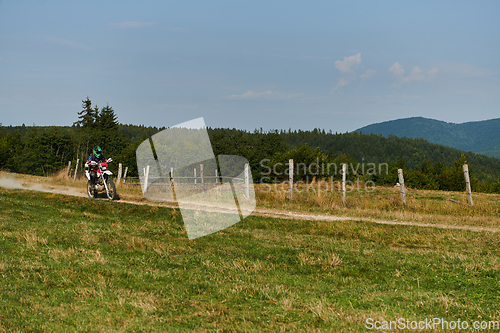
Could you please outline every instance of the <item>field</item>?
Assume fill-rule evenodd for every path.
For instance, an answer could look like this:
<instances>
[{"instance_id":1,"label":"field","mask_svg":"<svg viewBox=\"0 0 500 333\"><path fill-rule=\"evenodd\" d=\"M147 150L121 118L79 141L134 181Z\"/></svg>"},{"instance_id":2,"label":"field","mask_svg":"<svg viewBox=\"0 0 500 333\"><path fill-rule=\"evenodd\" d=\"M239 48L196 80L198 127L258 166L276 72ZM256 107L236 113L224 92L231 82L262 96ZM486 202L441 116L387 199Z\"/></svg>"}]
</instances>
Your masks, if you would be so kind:
<instances>
[{"instance_id":1,"label":"field","mask_svg":"<svg viewBox=\"0 0 500 333\"><path fill-rule=\"evenodd\" d=\"M141 201L135 186L120 186L118 190L122 203L52 193L0 188L0 272L1 276L0 331L81 332L158 332L173 331L267 332L294 331L321 332L367 332L367 322L404 320L412 321L439 318L449 321L467 321L471 332L473 322L490 324L500 320L499 250L500 196L474 194L475 206L461 205L448 200L464 201L463 193L420 191L409 191L407 206L399 204L397 191L392 188L381 188L371 193L352 191L344 207L337 192L321 194L305 190L292 201L286 199L283 192L257 192L259 213L221 232L188 241L178 208L131 204L122 201ZM343 215L344 220L312 220L266 217L265 211L317 214ZM58 179L20 178L25 184L42 183L47 188L83 189L82 183ZM391 225L377 223L376 219L404 223ZM434 224L440 228L415 226L411 223ZM473 231L467 229L479 226L492 231ZM450 331L438 325L434 331Z\"/></svg>"}]
</instances>

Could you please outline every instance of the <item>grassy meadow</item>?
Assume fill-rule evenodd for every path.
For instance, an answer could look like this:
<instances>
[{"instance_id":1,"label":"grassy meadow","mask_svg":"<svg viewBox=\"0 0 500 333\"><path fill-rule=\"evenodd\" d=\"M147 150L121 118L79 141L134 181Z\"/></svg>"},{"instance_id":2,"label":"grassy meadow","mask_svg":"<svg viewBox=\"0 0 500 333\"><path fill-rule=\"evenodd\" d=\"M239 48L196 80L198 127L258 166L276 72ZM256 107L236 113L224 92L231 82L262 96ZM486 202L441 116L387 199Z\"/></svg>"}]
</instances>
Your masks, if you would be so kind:
<instances>
[{"instance_id":1,"label":"grassy meadow","mask_svg":"<svg viewBox=\"0 0 500 333\"><path fill-rule=\"evenodd\" d=\"M499 233L378 224L360 221L357 217L366 216L395 219L404 215L427 221L435 214L438 220L467 224L476 223L498 227L499 196L477 196L474 207L447 202L448 195L455 195L461 200L461 193L409 192L408 205L402 207L393 188L380 189L379 194L351 192L346 206L341 205L336 193L321 196L306 190L292 203L279 193L257 193L258 207L337 214L353 216L352 221L332 222L279 219L253 216L223 231L191 241L187 239L179 210L174 208L145 206L22 190L0 189L0 290L0 331L25 332L184 332L188 331L239 332L364 332L369 319L382 320L441 318L451 321L500 321L500 264ZM133 198L138 188L122 185L118 191L123 199Z\"/></svg>"}]
</instances>

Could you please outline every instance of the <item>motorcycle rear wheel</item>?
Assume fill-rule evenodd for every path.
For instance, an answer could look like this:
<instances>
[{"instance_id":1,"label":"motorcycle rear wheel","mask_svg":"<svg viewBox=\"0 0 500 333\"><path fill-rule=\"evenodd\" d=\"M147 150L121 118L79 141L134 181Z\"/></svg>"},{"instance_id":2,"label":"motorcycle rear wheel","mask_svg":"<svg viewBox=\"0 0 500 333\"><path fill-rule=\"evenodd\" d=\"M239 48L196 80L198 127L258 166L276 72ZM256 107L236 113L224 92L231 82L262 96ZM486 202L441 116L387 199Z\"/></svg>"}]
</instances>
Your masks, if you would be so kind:
<instances>
[{"instance_id":1,"label":"motorcycle rear wheel","mask_svg":"<svg viewBox=\"0 0 500 333\"><path fill-rule=\"evenodd\" d=\"M108 177L107 177L106 181L107 189L107 196L109 200L115 200L117 196L116 193L116 188L114 183L112 179Z\"/></svg>"},{"instance_id":2,"label":"motorcycle rear wheel","mask_svg":"<svg viewBox=\"0 0 500 333\"><path fill-rule=\"evenodd\" d=\"M96 197L96 192L91 183L90 180L87 183L87 193L89 197L90 199L91 197L91 199Z\"/></svg>"}]
</instances>

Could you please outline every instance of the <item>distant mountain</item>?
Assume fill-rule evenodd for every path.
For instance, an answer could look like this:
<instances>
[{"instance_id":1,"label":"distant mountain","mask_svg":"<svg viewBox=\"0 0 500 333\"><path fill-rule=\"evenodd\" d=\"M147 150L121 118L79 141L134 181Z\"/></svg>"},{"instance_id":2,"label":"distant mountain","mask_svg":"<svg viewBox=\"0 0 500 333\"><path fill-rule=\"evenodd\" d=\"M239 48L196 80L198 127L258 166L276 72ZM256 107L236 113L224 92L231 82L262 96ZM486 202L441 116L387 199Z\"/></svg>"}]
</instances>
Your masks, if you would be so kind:
<instances>
[{"instance_id":1,"label":"distant mountain","mask_svg":"<svg viewBox=\"0 0 500 333\"><path fill-rule=\"evenodd\" d=\"M398 137L417 138L421 138L430 142L455 148L460 150L469 151L493 157L500 158L500 118L482 121L457 124L420 117L400 119L372 124L353 131L365 134L375 134L382 135L386 137L393 135Z\"/></svg>"}]
</instances>

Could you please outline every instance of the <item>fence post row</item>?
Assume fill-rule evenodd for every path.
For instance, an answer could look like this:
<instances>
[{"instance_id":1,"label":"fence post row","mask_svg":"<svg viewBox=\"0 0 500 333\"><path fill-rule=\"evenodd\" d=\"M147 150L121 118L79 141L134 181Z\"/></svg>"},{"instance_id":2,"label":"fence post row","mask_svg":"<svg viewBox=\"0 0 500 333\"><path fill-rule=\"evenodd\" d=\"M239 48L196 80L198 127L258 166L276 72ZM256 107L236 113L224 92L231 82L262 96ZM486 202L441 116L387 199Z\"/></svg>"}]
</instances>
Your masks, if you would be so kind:
<instances>
[{"instance_id":1,"label":"fence post row","mask_svg":"<svg viewBox=\"0 0 500 333\"><path fill-rule=\"evenodd\" d=\"M343 204L346 204L346 178L347 168L347 164L343 163L345 164L342 164L342 200Z\"/></svg>"},{"instance_id":2,"label":"fence post row","mask_svg":"<svg viewBox=\"0 0 500 333\"><path fill-rule=\"evenodd\" d=\"M293 179L293 174L294 170L293 159L289 159L289 185L290 189L289 190L290 192L289 197L290 195L290 200L293 200L293 192L294 188Z\"/></svg>"},{"instance_id":3,"label":"fence post row","mask_svg":"<svg viewBox=\"0 0 500 333\"><path fill-rule=\"evenodd\" d=\"M402 169L398 169L398 176L400 187L401 195L401 199L403 204L406 204L406 198L404 180L403 171Z\"/></svg>"},{"instance_id":4,"label":"fence post row","mask_svg":"<svg viewBox=\"0 0 500 333\"><path fill-rule=\"evenodd\" d=\"M469 204L473 206L472 192L471 188L468 165L464 163L463 169L466 186L467 199ZM289 199L293 201L294 183L294 168L293 159L289 159ZM400 186L401 198L402 203L406 205L406 192L403 171L402 169L398 169L398 178ZM343 163L342 166L342 200L343 204L346 204L346 186L347 164ZM249 168L249 164L245 162L244 169L245 195L247 199L249 196L249 181L250 175ZM144 194L147 190L148 186L150 166L149 165L143 169L144 177ZM205 191L204 172L204 165L200 163L200 175L202 190ZM117 184L120 184L122 177L122 163L119 163ZM73 180L76 180L80 159L77 159L73 176ZM217 189L220 183L219 178L218 171L216 168L215 174ZM68 161L67 173L70 178L71 176L71 161ZM197 187L197 171L195 167L194 172L194 186ZM125 170L123 174L123 183L126 182L128 167L125 167ZM174 171L171 167L170 174L171 183L174 184Z\"/></svg>"},{"instance_id":5,"label":"fence post row","mask_svg":"<svg viewBox=\"0 0 500 333\"><path fill-rule=\"evenodd\" d=\"M468 165L464 163L463 168L465 181L466 185L467 197L468 203L472 206L473 206L473 202L472 197L471 188L469 176Z\"/></svg>"}]
</instances>

